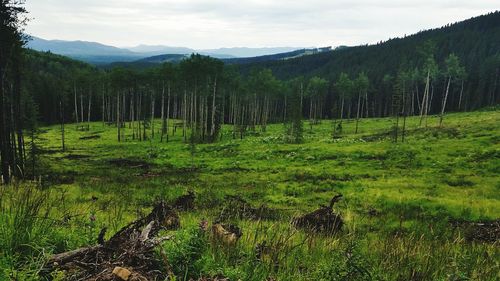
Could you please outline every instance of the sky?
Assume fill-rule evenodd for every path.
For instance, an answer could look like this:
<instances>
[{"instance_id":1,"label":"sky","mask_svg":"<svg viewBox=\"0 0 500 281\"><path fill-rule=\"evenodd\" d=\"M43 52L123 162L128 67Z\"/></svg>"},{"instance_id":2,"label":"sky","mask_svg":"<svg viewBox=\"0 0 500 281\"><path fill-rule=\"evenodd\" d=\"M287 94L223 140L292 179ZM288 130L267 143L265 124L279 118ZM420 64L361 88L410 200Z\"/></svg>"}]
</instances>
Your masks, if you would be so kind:
<instances>
[{"instance_id":1,"label":"sky","mask_svg":"<svg viewBox=\"0 0 500 281\"><path fill-rule=\"evenodd\" d=\"M129 47L141 44L155 45L181 46L199 49L226 47L313 47L369 44L396 37L412 34L422 30L441 26L500 9L500 1L494 0L300 0L145 0L26 0L26 6L31 20L26 29L28 34L46 39L77 40L92 41L120 47Z\"/></svg>"}]
</instances>

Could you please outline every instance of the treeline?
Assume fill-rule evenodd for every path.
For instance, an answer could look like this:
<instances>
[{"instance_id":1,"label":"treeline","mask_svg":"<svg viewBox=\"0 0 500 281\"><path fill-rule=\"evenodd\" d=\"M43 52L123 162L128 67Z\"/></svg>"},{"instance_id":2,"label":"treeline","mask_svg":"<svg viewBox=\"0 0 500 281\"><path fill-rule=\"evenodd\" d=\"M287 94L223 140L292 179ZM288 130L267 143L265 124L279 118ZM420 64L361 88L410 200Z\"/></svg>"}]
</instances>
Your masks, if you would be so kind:
<instances>
[{"instance_id":1,"label":"treeline","mask_svg":"<svg viewBox=\"0 0 500 281\"><path fill-rule=\"evenodd\" d=\"M36 103L40 106L40 116L45 123L74 122L80 125L98 120L118 127L118 140L124 139L124 131L130 129L133 139L145 139L159 133L168 139L168 131L180 129L187 139L187 129L194 129L196 139L201 142L215 141L222 124L232 124L234 134L242 137L246 130L254 130L259 126L264 132L268 123L285 122L290 118L291 101L298 97L299 107L294 107L302 118L310 119L313 124L322 119L344 119L389 116L401 116L420 115L423 121L428 114L443 114L448 110L460 111L469 109L468 102L472 97L467 96L469 73L458 56L450 52L441 62L436 57L436 44L432 41L427 41L415 48L419 57L418 64L403 63L393 72L384 74L379 81L369 75L370 69L363 70L353 75L343 71L332 80L319 76L307 77L302 76L287 80L279 80L268 68L255 68L246 75L241 74L236 66L226 66L219 60L199 55L193 55L177 64L166 63L146 70L138 70L118 67L108 70L99 70L84 64L50 54L27 51L29 90L34 95ZM496 104L498 96L497 86L500 60L489 66L494 67L495 79L490 80L489 104ZM154 128L154 118L162 118L162 129ZM174 128L168 128L169 119L179 120Z\"/></svg>"}]
</instances>

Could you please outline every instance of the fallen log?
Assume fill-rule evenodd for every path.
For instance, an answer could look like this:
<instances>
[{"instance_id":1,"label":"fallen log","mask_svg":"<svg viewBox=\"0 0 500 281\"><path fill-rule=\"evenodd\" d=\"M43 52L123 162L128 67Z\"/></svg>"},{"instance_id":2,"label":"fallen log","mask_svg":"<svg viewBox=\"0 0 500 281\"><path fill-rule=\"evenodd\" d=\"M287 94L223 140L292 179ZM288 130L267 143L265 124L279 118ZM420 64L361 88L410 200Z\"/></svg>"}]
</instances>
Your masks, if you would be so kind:
<instances>
[{"instance_id":1,"label":"fallen log","mask_svg":"<svg viewBox=\"0 0 500 281\"><path fill-rule=\"evenodd\" d=\"M161 229L175 229L179 227L179 218L175 211L164 202L160 202L155 206L150 214L125 226L108 240L104 242L104 229L99 235L99 243L100 244L54 255L47 261L41 274L47 276L55 270L65 271L68 280L116 280L117 272L131 272L123 276L127 276L127 280L164 280L165 274L157 270L160 266L154 255L154 248L162 242L171 238L170 236L156 237Z\"/></svg>"}]
</instances>

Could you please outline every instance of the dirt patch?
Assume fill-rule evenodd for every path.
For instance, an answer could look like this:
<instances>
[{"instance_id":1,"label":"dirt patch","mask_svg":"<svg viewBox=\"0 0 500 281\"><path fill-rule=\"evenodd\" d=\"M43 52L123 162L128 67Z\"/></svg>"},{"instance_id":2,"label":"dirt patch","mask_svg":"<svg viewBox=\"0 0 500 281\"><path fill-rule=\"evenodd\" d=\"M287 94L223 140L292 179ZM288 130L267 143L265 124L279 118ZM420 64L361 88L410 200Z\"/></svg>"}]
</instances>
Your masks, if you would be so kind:
<instances>
[{"instance_id":1,"label":"dirt patch","mask_svg":"<svg viewBox=\"0 0 500 281\"><path fill-rule=\"evenodd\" d=\"M85 136L78 138L81 140L90 140L95 139L99 139L102 137L99 135L91 135L89 136Z\"/></svg>"},{"instance_id":2,"label":"dirt patch","mask_svg":"<svg viewBox=\"0 0 500 281\"><path fill-rule=\"evenodd\" d=\"M65 159L74 160L90 158L90 156L89 155L73 154L70 154L66 155L60 158Z\"/></svg>"},{"instance_id":3,"label":"dirt patch","mask_svg":"<svg viewBox=\"0 0 500 281\"><path fill-rule=\"evenodd\" d=\"M148 168L152 165L144 160L137 159L117 158L118 159L114 159L108 160L109 165L110 164L118 167L137 168Z\"/></svg>"},{"instance_id":4,"label":"dirt patch","mask_svg":"<svg viewBox=\"0 0 500 281\"><path fill-rule=\"evenodd\" d=\"M61 150L59 149L51 149L37 148L37 150L36 150L38 154L55 154L61 152Z\"/></svg>"},{"instance_id":5,"label":"dirt patch","mask_svg":"<svg viewBox=\"0 0 500 281\"><path fill-rule=\"evenodd\" d=\"M68 173L51 173L42 177L42 181L43 185L49 185L56 184L54 185L63 184L71 184L75 182L75 179L76 173L70 172L66 172Z\"/></svg>"},{"instance_id":6,"label":"dirt patch","mask_svg":"<svg viewBox=\"0 0 500 281\"><path fill-rule=\"evenodd\" d=\"M388 132L384 132L376 134L362 136L361 139L362 140L368 142L375 142L384 140L388 139L393 136L393 132L389 131Z\"/></svg>"},{"instance_id":7,"label":"dirt patch","mask_svg":"<svg viewBox=\"0 0 500 281\"><path fill-rule=\"evenodd\" d=\"M306 171L298 171L292 175L292 177L293 181L302 182L310 182L317 183L323 181L329 180L334 181L351 181L359 176L355 176L350 174L338 174L340 175L334 174L325 173L323 172L318 174Z\"/></svg>"},{"instance_id":8,"label":"dirt patch","mask_svg":"<svg viewBox=\"0 0 500 281\"><path fill-rule=\"evenodd\" d=\"M490 221L485 221L475 222L463 220L454 220L450 222L452 226L459 229L463 232L465 237L467 241L478 241L494 243L500 241L500 219Z\"/></svg>"},{"instance_id":9,"label":"dirt patch","mask_svg":"<svg viewBox=\"0 0 500 281\"><path fill-rule=\"evenodd\" d=\"M297 228L302 229L306 231L317 233L329 234L333 234L341 230L344 223L342 217L334 212L333 207L334 204L341 199L342 195L335 195L331 200L329 206L320 206L320 208L314 211L295 218L292 220L292 224Z\"/></svg>"},{"instance_id":10,"label":"dirt patch","mask_svg":"<svg viewBox=\"0 0 500 281\"><path fill-rule=\"evenodd\" d=\"M217 170L217 171L222 173L227 172L235 172L233 173L242 172L248 172L253 170L248 168L235 166L236 167L227 167L220 169Z\"/></svg>"}]
</instances>

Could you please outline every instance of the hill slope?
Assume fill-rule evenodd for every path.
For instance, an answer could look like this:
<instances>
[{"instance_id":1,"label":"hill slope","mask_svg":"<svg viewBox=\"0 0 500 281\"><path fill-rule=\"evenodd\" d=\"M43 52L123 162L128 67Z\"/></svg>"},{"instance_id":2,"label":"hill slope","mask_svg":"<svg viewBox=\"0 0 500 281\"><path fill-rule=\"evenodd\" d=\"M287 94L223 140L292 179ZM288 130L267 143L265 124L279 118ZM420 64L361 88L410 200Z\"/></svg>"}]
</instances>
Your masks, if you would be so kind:
<instances>
[{"instance_id":1,"label":"hill slope","mask_svg":"<svg viewBox=\"0 0 500 281\"><path fill-rule=\"evenodd\" d=\"M469 98L467 108L475 108L500 102L499 88L500 50L500 11L492 13L442 27L417 33L408 37L392 39L375 45L367 45L352 47L346 47L327 52L285 60L265 61L240 65L240 71L244 74L255 68L270 68L278 78L288 79L300 76L321 76L333 82L337 80L342 71L354 76L363 71L369 76L373 93L388 91L382 84L383 78L387 73L395 77L399 69L414 69L423 65L424 57L420 51L423 45L430 42L435 46L434 56L441 70L445 70L444 61L447 56L452 53L456 54L466 69L467 75L464 92ZM438 78L440 83L445 80L439 73ZM439 91L443 91L440 84Z\"/></svg>"}]
</instances>

